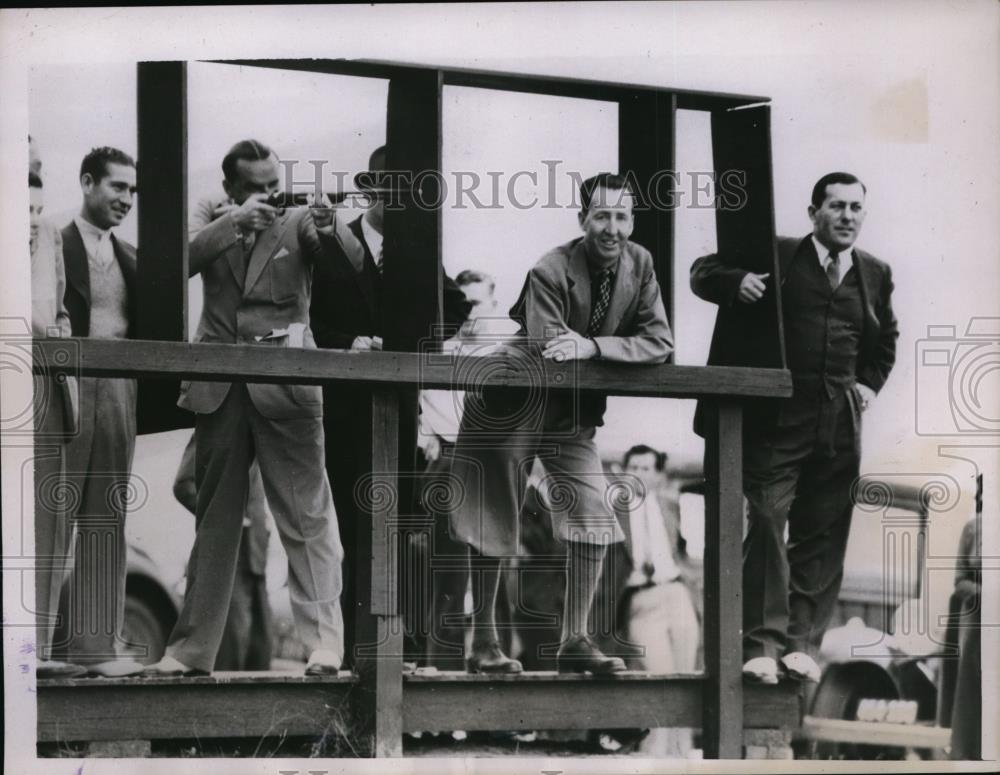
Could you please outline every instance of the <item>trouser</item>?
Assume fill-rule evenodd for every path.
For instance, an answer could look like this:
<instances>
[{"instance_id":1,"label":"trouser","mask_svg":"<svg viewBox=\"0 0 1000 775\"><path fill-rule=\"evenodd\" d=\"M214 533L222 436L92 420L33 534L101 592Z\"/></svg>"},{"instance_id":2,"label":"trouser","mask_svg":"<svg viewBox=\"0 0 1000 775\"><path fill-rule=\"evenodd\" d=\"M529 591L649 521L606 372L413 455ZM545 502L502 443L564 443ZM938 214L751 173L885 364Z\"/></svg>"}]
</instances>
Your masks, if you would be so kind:
<instances>
[{"instance_id":1,"label":"trouser","mask_svg":"<svg viewBox=\"0 0 1000 775\"><path fill-rule=\"evenodd\" d=\"M127 552L125 522L127 509L138 499L146 497L145 484L129 482L136 434L135 416L136 384L135 380L83 377L80 381L80 431L66 446L66 506L68 515L74 519L75 534L73 566L67 593L68 620L52 650L59 657L79 664L91 664L113 659L126 645L123 636Z\"/></svg>"},{"instance_id":2,"label":"trouser","mask_svg":"<svg viewBox=\"0 0 1000 775\"><path fill-rule=\"evenodd\" d=\"M694 673L700 638L700 627L688 588L680 580L637 589L629 597L628 641L640 645L643 651L640 661L643 670L656 674ZM671 758L686 758L693 745L693 734L690 728L662 728L655 728L640 742L637 750L648 755Z\"/></svg>"},{"instance_id":3,"label":"trouser","mask_svg":"<svg viewBox=\"0 0 1000 775\"><path fill-rule=\"evenodd\" d=\"M61 588L70 564L69 554L71 531L66 511L65 456L65 431L62 407L51 398L58 395L58 388L53 379L45 392L41 391L35 396L36 430L33 463L34 472L35 578L36 652L40 660L49 659L58 612Z\"/></svg>"},{"instance_id":4,"label":"trouser","mask_svg":"<svg viewBox=\"0 0 1000 775\"><path fill-rule=\"evenodd\" d=\"M266 576L251 569L249 544L252 539L249 528L244 527L232 597L222 639L213 669L220 671L265 671L270 669L272 653L272 626L271 611L267 595Z\"/></svg>"},{"instance_id":5,"label":"trouser","mask_svg":"<svg viewBox=\"0 0 1000 775\"><path fill-rule=\"evenodd\" d=\"M852 487L860 472L860 414L854 388L831 399L795 395L781 405L774 427L765 433L747 433L744 440L744 491L748 504L748 526L743 548L743 595L744 659L762 656L777 658L786 652L803 651L816 657L824 633L834 611L843 575L843 564L853 507ZM784 539L786 523L788 530L787 548Z\"/></svg>"},{"instance_id":6,"label":"trouser","mask_svg":"<svg viewBox=\"0 0 1000 775\"><path fill-rule=\"evenodd\" d=\"M325 472L322 425L319 417L274 420L263 416L255 408L244 385L234 384L220 408L211 414L198 414L196 425L197 534L188 565L188 584L182 609L168 646L166 654L193 668L210 672L214 665L225 628L233 590L249 483L249 466L255 456L258 461L266 498L288 558L291 607L299 635L308 652L320 649L343 653L343 623L340 606L342 550L337 529L337 520Z\"/></svg>"}]
</instances>

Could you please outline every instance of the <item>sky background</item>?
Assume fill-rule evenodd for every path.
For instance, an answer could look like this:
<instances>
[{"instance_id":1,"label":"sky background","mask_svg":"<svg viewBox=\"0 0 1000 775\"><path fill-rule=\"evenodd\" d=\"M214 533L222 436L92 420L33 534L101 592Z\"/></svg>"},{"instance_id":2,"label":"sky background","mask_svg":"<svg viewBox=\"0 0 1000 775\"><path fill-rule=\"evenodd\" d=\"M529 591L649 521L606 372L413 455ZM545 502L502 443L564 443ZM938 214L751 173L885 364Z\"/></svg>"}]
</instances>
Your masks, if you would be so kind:
<instances>
[{"instance_id":1,"label":"sky background","mask_svg":"<svg viewBox=\"0 0 1000 775\"><path fill-rule=\"evenodd\" d=\"M2 164L5 276L0 293L4 316L26 314L28 297L23 139L30 129L42 148L48 210L67 221L80 202L76 168L90 146L109 143L135 151L135 60L277 57L365 57L764 95L771 98L777 233L804 236L811 228L805 211L814 180L831 169L852 171L868 184L868 215L858 245L893 265L900 332L897 363L886 387L865 416L864 471L902 475L953 471L966 491L976 467L996 475L997 435L919 435L917 429L954 430L951 369L923 363L928 326L955 327L934 349L957 356L984 355L975 374L982 416L996 420L1000 396L997 336L975 339L964 336L970 318L1000 316L1000 235L996 226L1000 203L998 8L991 2L778 3L689 3L667 4L591 3L538 5L236 8L55 10L4 12L0 44L19 55L0 58L4 105L0 121ZM233 140L256 135L288 157L321 157L352 172L364 168L369 150L384 139L385 84L379 81L273 73L215 65L192 65L189 111L191 199L218 191L221 155ZM449 88L444 95L444 168L542 169L542 159L559 159L587 175L615 164L615 113L600 103ZM579 233L572 211L504 211L445 212L444 260L450 274L473 265L494 273L502 307L513 301L525 272L543 252ZM639 440L668 450L676 461L699 461L702 445L690 431L692 402L613 399L598 441L606 454L617 454ZM715 310L687 292L686 272L692 260L715 246L711 211L683 209L677 213L674 321L678 363L703 364ZM711 169L708 127L703 114L679 115L678 168ZM941 444L981 447L952 454L977 460L976 466L947 458ZM997 513L995 478L987 480L986 511ZM125 237L135 237L135 213L121 228ZM963 497L955 516L970 516L969 498ZM200 297L196 279L190 300L195 313ZM995 526L989 523L985 541L996 546Z\"/></svg>"}]
</instances>

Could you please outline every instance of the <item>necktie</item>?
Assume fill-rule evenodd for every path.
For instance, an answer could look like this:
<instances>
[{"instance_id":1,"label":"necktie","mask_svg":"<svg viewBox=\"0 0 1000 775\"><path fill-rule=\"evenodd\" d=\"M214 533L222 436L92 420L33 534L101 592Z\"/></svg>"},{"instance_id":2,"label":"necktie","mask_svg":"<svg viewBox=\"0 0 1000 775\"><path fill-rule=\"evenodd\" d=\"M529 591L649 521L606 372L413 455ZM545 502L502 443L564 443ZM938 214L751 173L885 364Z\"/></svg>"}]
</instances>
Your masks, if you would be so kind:
<instances>
[{"instance_id":1,"label":"necktie","mask_svg":"<svg viewBox=\"0 0 1000 775\"><path fill-rule=\"evenodd\" d=\"M384 255L382 247L380 247L377 254L375 258L375 263L378 274L381 276L383 275L384 259Z\"/></svg>"},{"instance_id":2,"label":"necktie","mask_svg":"<svg viewBox=\"0 0 1000 775\"><path fill-rule=\"evenodd\" d=\"M587 331L587 336L594 336L598 334L609 309L612 284L614 273L613 269L609 268L599 272L593 280L596 284L596 290L592 309Z\"/></svg>"},{"instance_id":3,"label":"necktie","mask_svg":"<svg viewBox=\"0 0 1000 775\"><path fill-rule=\"evenodd\" d=\"M244 268L247 272L255 242L256 233L252 231L241 234L241 243L243 254Z\"/></svg>"},{"instance_id":4,"label":"necktie","mask_svg":"<svg viewBox=\"0 0 1000 775\"><path fill-rule=\"evenodd\" d=\"M648 582L651 582L656 571L655 566L652 560L652 540L648 505L648 501L643 503L642 515L642 519L644 538L644 551L645 557L642 566L642 570ZM647 495L647 498L651 496Z\"/></svg>"},{"instance_id":5,"label":"necktie","mask_svg":"<svg viewBox=\"0 0 1000 775\"><path fill-rule=\"evenodd\" d=\"M838 254L831 252L827 258L826 273L832 290L836 290L839 286L840 282L839 257Z\"/></svg>"}]
</instances>

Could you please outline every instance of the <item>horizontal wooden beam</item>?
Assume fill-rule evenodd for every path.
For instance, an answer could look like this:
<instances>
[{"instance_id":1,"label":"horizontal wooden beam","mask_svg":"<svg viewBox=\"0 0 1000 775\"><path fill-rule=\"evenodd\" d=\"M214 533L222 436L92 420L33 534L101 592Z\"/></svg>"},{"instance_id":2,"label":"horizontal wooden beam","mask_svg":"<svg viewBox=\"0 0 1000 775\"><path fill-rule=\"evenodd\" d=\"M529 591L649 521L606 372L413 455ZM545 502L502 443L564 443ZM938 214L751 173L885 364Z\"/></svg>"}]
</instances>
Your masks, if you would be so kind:
<instances>
[{"instance_id":1,"label":"horizontal wooden beam","mask_svg":"<svg viewBox=\"0 0 1000 775\"><path fill-rule=\"evenodd\" d=\"M618 101L637 94L655 92L677 95L677 108L697 110L722 110L769 101L769 97L710 91L705 91L562 77L558 76L449 67L378 60L317 59L256 59L252 60L212 60L216 63L386 79L408 72L423 71L441 71L445 85L460 86L607 101Z\"/></svg>"},{"instance_id":2,"label":"horizontal wooden beam","mask_svg":"<svg viewBox=\"0 0 1000 775\"><path fill-rule=\"evenodd\" d=\"M60 371L107 377L170 378L295 384L354 383L462 390L489 385L533 389L560 389L603 392L611 395L682 398L721 396L744 397L790 397L792 388L790 374L784 370L734 367L646 366L575 360L562 364L516 355L508 357L458 357L432 353L358 352L204 343L198 344L137 340L56 339L37 341L33 349L36 374L55 367Z\"/></svg>"},{"instance_id":3,"label":"horizontal wooden beam","mask_svg":"<svg viewBox=\"0 0 1000 775\"><path fill-rule=\"evenodd\" d=\"M175 739L220 737L317 736L328 730L335 735L349 728L347 699L358 682L356 676L312 677L270 673L218 673L205 677L174 678L84 679L39 681L37 687L38 742Z\"/></svg>"},{"instance_id":4,"label":"horizontal wooden beam","mask_svg":"<svg viewBox=\"0 0 1000 775\"><path fill-rule=\"evenodd\" d=\"M277 673L218 673L209 677L48 680L38 682L38 742L172 739L225 737L312 736L349 733L347 709L357 689L357 678L350 674L333 678L309 677ZM700 675L664 676L630 672L610 679L538 671L507 677L444 672L435 675L403 677L403 731L630 728L662 726L701 726L703 679ZM798 725L798 687L788 681L774 687L748 686L744 694L744 712L748 728L792 728Z\"/></svg>"},{"instance_id":5,"label":"horizontal wooden beam","mask_svg":"<svg viewBox=\"0 0 1000 775\"><path fill-rule=\"evenodd\" d=\"M798 739L819 741L916 748L943 748L950 745L951 729L920 724L908 724L856 721L805 716L800 729L795 734Z\"/></svg>"},{"instance_id":6,"label":"horizontal wooden beam","mask_svg":"<svg viewBox=\"0 0 1000 775\"><path fill-rule=\"evenodd\" d=\"M508 676L489 676L460 673L443 673L436 676L407 676L404 686L403 731L580 729L647 728L665 726L701 727L704 680L701 676L667 676L642 673L625 673L612 678L540 672ZM744 711L747 728L794 728L799 722L797 686L786 681L776 687L748 686L744 694Z\"/></svg>"}]
</instances>

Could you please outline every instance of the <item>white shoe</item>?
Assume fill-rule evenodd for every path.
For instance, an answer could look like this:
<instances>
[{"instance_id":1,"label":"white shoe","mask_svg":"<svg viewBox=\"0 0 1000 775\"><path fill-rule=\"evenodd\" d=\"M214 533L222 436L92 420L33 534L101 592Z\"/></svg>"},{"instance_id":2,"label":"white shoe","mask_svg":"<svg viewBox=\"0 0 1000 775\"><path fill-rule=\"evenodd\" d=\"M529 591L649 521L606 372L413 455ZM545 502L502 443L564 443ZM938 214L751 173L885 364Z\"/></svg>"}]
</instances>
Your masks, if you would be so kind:
<instances>
[{"instance_id":1,"label":"white shoe","mask_svg":"<svg viewBox=\"0 0 1000 775\"><path fill-rule=\"evenodd\" d=\"M146 666L143 671L143 675L150 677L175 676L208 675L207 672L188 666L174 658L169 656L164 656L160 661L152 665Z\"/></svg>"},{"instance_id":2,"label":"white shoe","mask_svg":"<svg viewBox=\"0 0 1000 775\"><path fill-rule=\"evenodd\" d=\"M118 678L138 675L143 673L145 668L142 664L135 660L131 659L116 659L96 664L88 665L88 674L92 676L110 678Z\"/></svg>"},{"instance_id":3,"label":"white shoe","mask_svg":"<svg viewBox=\"0 0 1000 775\"><path fill-rule=\"evenodd\" d=\"M341 664L341 659L334 651L322 649L317 649L310 654L305 670L305 674L311 676L323 675L328 676L334 676L338 675Z\"/></svg>"},{"instance_id":4,"label":"white shoe","mask_svg":"<svg viewBox=\"0 0 1000 775\"><path fill-rule=\"evenodd\" d=\"M743 676L748 680L754 683L773 685L778 683L778 669L776 660L769 657L757 657L749 660L743 665L742 672Z\"/></svg>"},{"instance_id":5,"label":"white shoe","mask_svg":"<svg viewBox=\"0 0 1000 775\"><path fill-rule=\"evenodd\" d=\"M819 667L813 658L802 652L792 652L781 658L782 665L789 677L797 680L818 683L821 676L821 672Z\"/></svg>"}]
</instances>

